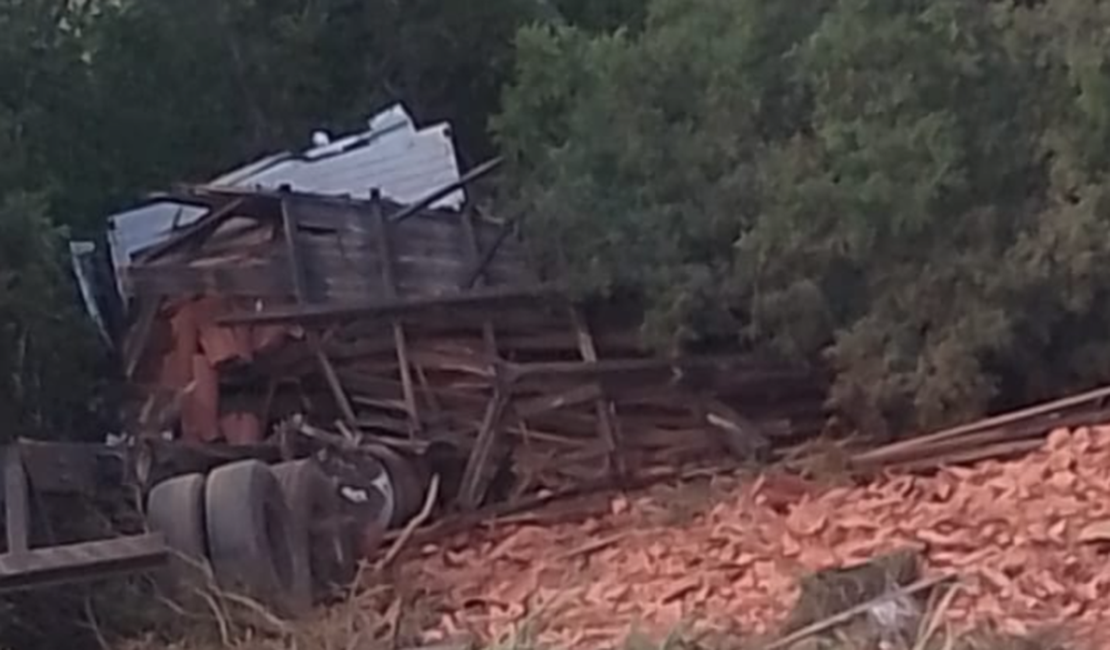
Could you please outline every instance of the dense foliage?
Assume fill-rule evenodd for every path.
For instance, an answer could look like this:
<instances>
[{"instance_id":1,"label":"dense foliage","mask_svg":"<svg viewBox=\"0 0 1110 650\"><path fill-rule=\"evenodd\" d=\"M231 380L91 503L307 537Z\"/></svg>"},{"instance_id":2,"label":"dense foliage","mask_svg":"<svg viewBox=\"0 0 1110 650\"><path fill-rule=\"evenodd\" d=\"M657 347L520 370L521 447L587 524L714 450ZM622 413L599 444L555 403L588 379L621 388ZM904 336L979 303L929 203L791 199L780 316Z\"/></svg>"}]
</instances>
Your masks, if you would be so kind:
<instances>
[{"instance_id":1,"label":"dense foliage","mask_svg":"<svg viewBox=\"0 0 1110 650\"><path fill-rule=\"evenodd\" d=\"M64 267L64 230L94 234L104 213L171 181L207 176L271 149L303 145L314 127L348 128L391 101L402 100L423 119L451 119L471 162L501 149L515 165L510 190L527 205L541 258L566 269L583 292L636 294L647 304L646 332L664 348L726 340L832 366L837 377L832 398L873 428L929 425L969 415L999 402L1023 400L1110 378L1110 350L1099 337L1106 324L1107 167L1110 162L1110 7L1086 0L964 2L959 0L627 0L605 3L570 0L500 0L475 4L373 0L178 2L168 0L80 1L0 0L0 165L0 410L9 434L64 428L83 418L97 395L101 373ZM495 141L485 130L494 113Z\"/></svg>"},{"instance_id":2,"label":"dense foliage","mask_svg":"<svg viewBox=\"0 0 1110 650\"><path fill-rule=\"evenodd\" d=\"M773 346L787 356L830 364L837 374L832 399L872 429L935 425L981 411L994 402L1027 399L1110 378L1108 285L1110 266L1110 140L1110 5L1084 0L967 2L963 0L653 0L641 32L593 35L571 27L526 29L520 35L517 75L496 125L500 142L513 161L544 259L568 269L584 292L635 292L649 304L647 330L666 347L726 337L746 346Z\"/></svg>"}]
</instances>

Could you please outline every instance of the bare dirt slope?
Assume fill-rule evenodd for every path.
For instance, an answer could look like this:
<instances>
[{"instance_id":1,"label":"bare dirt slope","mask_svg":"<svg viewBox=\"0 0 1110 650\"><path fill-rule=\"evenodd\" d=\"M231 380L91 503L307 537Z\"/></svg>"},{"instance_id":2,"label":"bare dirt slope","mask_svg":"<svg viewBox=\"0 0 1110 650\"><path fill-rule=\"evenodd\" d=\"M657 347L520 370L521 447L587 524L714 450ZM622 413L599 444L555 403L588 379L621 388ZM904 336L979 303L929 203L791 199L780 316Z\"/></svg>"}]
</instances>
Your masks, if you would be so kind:
<instances>
[{"instance_id":1,"label":"bare dirt slope","mask_svg":"<svg viewBox=\"0 0 1110 650\"><path fill-rule=\"evenodd\" d=\"M947 616L954 625L991 624L1017 633L1059 622L1080 630L1096 649L1110 645L1110 426L1053 432L1042 450L1012 462L987 461L968 468L946 468L931 476L890 475L863 486L823 486L777 473L746 480L731 478L609 499L607 513L577 522L551 525L504 525L424 548L421 557L404 565L405 582L426 592L425 602L437 603L435 622L425 635L430 640L465 632L491 639L525 620L537 624L541 640L566 648L595 648L619 644L632 625L661 636L684 624L702 631L750 634L771 630L786 616L796 596L797 579L813 570L862 561L883 552L914 545L924 551L930 573L952 572L960 575L962 587Z\"/></svg>"}]
</instances>

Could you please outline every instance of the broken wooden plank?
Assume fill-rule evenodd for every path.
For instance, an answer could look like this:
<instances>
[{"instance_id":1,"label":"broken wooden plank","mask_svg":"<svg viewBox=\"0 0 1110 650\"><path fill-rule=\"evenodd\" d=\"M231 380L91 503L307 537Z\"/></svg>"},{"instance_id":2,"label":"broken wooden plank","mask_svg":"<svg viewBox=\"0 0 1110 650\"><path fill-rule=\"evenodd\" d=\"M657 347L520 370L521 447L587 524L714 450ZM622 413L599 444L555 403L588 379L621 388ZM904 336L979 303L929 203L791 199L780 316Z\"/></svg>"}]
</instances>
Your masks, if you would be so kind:
<instances>
[{"instance_id":1,"label":"broken wooden plank","mask_svg":"<svg viewBox=\"0 0 1110 650\"><path fill-rule=\"evenodd\" d=\"M395 317L391 322L394 346L403 387L406 407L409 416L410 436L414 438L421 434L423 428L417 402L408 354L407 338L401 321ZM395 262L390 239L390 224L387 220L382 207L380 190L375 189L371 191L371 203L372 217L374 221L383 281L387 297L395 299L399 296L394 266Z\"/></svg>"},{"instance_id":2,"label":"broken wooden plank","mask_svg":"<svg viewBox=\"0 0 1110 650\"><path fill-rule=\"evenodd\" d=\"M483 163L465 173L457 180L431 192L416 202L389 216L391 222L398 223L428 208L436 202L476 180L483 177L498 168L504 160L499 156Z\"/></svg>"},{"instance_id":3,"label":"broken wooden plank","mask_svg":"<svg viewBox=\"0 0 1110 650\"><path fill-rule=\"evenodd\" d=\"M140 265L169 253L186 244L193 244L210 235L225 221L235 214L242 204L242 199L233 199L218 208L214 208L189 225L177 231L164 241L142 252L136 259L136 264Z\"/></svg>"},{"instance_id":4,"label":"broken wooden plank","mask_svg":"<svg viewBox=\"0 0 1110 650\"><path fill-rule=\"evenodd\" d=\"M1079 407L1089 406L1095 411L1100 401L1110 397L1110 386L1108 386L1006 413L982 419L922 436L918 436L871 450L859 455L860 462L868 462L872 458L900 452L909 452L972 433L1019 423L1034 418L1058 416L1058 412Z\"/></svg>"},{"instance_id":5,"label":"broken wooden plank","mask_svg":"<svg viewBox=\"0 0 1110 650\"><path fill-rule=\"evenodd\" d=\"M480 256L471 261L471 267L460 284L460 288L464 290L471 289L479 279L486 275L487 269L493 261L497 253L517 222L518 218L503 222L492 245ZM475 242L474 249L478 249L477 242L471 215L468 213L464 215L464 223L470 224L468 236Z\"/></svg>"},{"instance_id":6,"label":"broken wooden plank","mask_svg":"<svg viewBox=\"0 0 1110 650\"><path fill-rule=\"evenodd\" d=\"M521 417L537 416L547 412L586 403L592 403L603 396L600 386L595 383L589 383L573 387L567 390L530 399L517 401L514 408Z\"/></svg>"},{"instance_id":7,"label":"broken wooden plank","mask_svg":"<svg viewBox=\"0 0 1110 650\"><path fill-rule=\"evenodd\" d=\"M460 488L459 505L465 509L474 509L481 505L489 481L488 468L491 453L497 438L501 421L509 401L509 395L499 387L490 401L479 432L477 440L468 458Z\"/></svg>"},{"instance_id":8,"label":"broken wooden plank","mask_svg":"<svg viewBox=\"0 0 1110 650\"><path fill-rule=\"evenodd\" d=\"M345 391L334 366L324 351L318 336L315 332L306 332L307 336L314 353L342 416L348 425L357 428L358 419L350 400Z\"/></svg>"},{"instance_id":9,"label":"broken wooden plank","mask_svg":"<svg viewBox=\"0 0 1110 650\"><path fill-rule=\"evenodd\" d=\"M307 306L301 307L277 308L256 312L230 315L219 320L223 324L261 324L326 322L401 313L413 313L442 309L488 308L497 304L508 305L514 303L536 303L545 298L561 295L562 291L560 285L549 283L525 287L501 287L473 290L466 293L371 300L353 304Z\"/></svg>"},{"instance_id":10,"label":"broken wooden plank","mask_svg":"<svg viewBox=\"0 0 1110 650\"><path fill-rule=\"evenodd\" d=\"M598 423L598 435L605 445L609 460L609 469L616 477L623 477L627 472L619 437L615 405L603 392L594 402ZM578 308L570 307L570 318L578 340L579 351L584 361L595 364L599 361L595 344L584 317Z\"/></svg>"},{"instance_id":11,"label":"broken wooden plank","mask_svg":"<svg viewBox=\"0 0 1110 650\"><path fill-rule=\"evenodd\" d=\"M286 265L271 261L252 260L232 262L219 265L196 266L189 263L171 264L156 264L133 267L127 271L128 282L132 295L139 297L176 296L195 294L205 294L225 296L283 298L294 294L286 277L277 274Z\"/></svg>"},{"instance_id":12,"label":"broken wooden plank","mask_svg":"<svg viewBox=\"0 0 1110 650\"><path fill-rule=\"evenodd\" d=\"M294 294L299 304L305 304L311 302L307 286L305 271L301 262L301 256L297 232L297 221L296 216L285 201L281 201L282 229L285 242L288 266Z\"/></svg>"},{"instance_id":13,"label":"broken wooden plank","mask_svg":"<svg viewBox=\"0 0 1110 650\"><path fill-rule=\"evenodd\" d=\"M4 497L7 550L9 554L26 552L29 547L30 536L29 489L26 469L23 459L20 444L16 442L8 446L4 451L3 463L4 479Z\"/></svg>"}]
</instances>

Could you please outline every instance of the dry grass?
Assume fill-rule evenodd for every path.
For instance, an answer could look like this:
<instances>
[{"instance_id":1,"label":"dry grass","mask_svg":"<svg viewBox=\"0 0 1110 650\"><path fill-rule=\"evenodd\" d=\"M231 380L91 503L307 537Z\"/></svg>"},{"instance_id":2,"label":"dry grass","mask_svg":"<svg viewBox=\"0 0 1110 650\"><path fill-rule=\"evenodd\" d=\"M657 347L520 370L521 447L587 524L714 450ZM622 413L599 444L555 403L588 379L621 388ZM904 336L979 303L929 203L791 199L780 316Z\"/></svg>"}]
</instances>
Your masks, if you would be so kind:
<instances>
[{"instance_id":1,"label":"dry grass","mask_svg":"<svg viewBox=\"0 0 1110 650\"><path fill-rule=\"evenodd\" d=\"M419 632L433 622L430 604L413 597L406 598L396 587L383 583L350 595L347 600L319 611L315 617L292 624L262 614L257 604L229 594L208 595L209 615L185 612L174 606L170 612L188 625L175 627L172 637L164 630L119 646L120 650L401 650L419 647ZM901 621L899 631L910 633L898 636L870 614L867 601L777 638L716 638L690 631L698 627L693 623L677 628L664 639L653 638L633 629L618 648L596 648L605 650L1088 650L1071 644L1065 635L1058 632L1019 637L986 631L956 632L944 624L944 613L957 587L935 590L924 609L915 612L915 616ZM432 645L437 650L563 650L542 644L543 608L512 625L499 639L481 645L462 639Z\"/></svg>"},{"instance_id":2,"label":"dry grass","mask_svg":"<svg viewBox=\"0 0 1110 650\"><path fill-rule=\"evenodd\" d=\"M372 573L380 582L375 586L353 590L337 604L319 609L310 618L293 623L280 618L252 599L220 589L216 584L209 567L178 558L190 566L188 577L177 581L171 591L156 583L150 589L158 604L149 618L148 632L143 636L117 645L120 650L358 650L398 647L413 638L416 632L429 623L418 615L421 611L415 602L407 602L403 592L390 585L383 574L363 564L355 584L366 585Z\"/></svg>"},{"instance_id":3,"label":"dry grass","mask_svg":"<svg viewBox=\"0 0 1110 650\"><path fill-rule=\"evenodd\" d=\"M946 613L960 587L955 579L922 580L919 571L921 562L915 550L906 550L879 557L863 565L819 572L802 578L798 602L778 638L717 638L689 632L699 628L693 621L660 641L632 630L619 648L600 647L596 650L1089 650L1072 644L1060 633L1018 637L984 631L966 632L953 630L946 621ZM203 572L189 609L167 602L173 625L119 647L125 650L395 650L418 647L422 632L437 625L437 604L391 577L387 561L364 566L356 583L363 587L332 607L319 610L313 618L292 624L275 618L253 601L217 590L209 572ZM542 644L546 608L541 608L514 624L496 640L481 646L456 642L434 646L439 650L564 650ZM713 499L714 483L690 482L670 488L659 516L680 521L698 516Z\"/></svg>"}]
</instances>

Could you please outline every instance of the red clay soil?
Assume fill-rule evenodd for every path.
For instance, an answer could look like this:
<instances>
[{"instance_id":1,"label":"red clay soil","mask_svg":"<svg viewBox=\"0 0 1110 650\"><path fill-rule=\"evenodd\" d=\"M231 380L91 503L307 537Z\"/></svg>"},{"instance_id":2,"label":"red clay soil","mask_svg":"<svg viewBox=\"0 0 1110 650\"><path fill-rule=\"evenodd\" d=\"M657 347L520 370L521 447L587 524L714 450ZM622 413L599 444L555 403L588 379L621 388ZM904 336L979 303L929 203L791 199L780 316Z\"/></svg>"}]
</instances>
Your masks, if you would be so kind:
<instances>
[{"instance_id":1,"label":"red clay soil","mask_svg":"<svg viewBox=\"0 0 1110 650\"><path fill-rule=\"evenodd\" d=\"M953 572L960 576L963 587L948 614L954 625L989 624L1015 633L1060 623L1085 629L1103 628L1100 648L1110 646L1110 427L1053 432L1043 450L1012 462L987 461L968 468L948 467L931 476L887 476L861 487L824 487L784 475L766 475L751 481L720 481L697 497L694 488L611 498L611 513L573 524L502 526L424 549L424 558L406 564L406 582L419 585L443 608L438 626L428 631L429 639L466 632L491 639L533 615L543 640L565 648L603 647L626 636L631 626L661 636L683 623L696 622L697 629L744 634L772 631L794 602L797 577L812 570L864 561L881 552L913 545L923 549L930 574Z\"/></svg>"}]
</instances>

